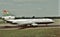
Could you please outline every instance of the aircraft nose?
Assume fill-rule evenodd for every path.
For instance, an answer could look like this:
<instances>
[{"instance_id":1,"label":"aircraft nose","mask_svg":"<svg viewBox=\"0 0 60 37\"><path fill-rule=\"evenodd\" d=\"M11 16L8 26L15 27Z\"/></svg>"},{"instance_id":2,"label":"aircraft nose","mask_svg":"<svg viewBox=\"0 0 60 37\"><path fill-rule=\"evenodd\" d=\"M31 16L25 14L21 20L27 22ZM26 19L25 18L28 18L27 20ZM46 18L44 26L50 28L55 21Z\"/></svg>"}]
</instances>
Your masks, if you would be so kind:
<instances>
[{"instance_id":1,"label":"aircraft nose","mask_svg":"<svg viewBox=\"0 0 60 37\"><path fill-rule=\"evenodd\" d=\"M51 19L48 21L53 22L55 21Z\"/></svg>"}]
</instances>

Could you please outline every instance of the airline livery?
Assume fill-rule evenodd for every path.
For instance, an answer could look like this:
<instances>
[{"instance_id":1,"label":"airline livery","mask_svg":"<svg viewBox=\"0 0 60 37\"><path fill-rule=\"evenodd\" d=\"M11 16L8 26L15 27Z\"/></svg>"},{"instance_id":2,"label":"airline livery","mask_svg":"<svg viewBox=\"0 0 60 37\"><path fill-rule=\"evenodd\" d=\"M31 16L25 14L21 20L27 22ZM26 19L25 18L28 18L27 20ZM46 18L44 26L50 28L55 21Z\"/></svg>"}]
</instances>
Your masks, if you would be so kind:
<instances>
[{"instance_id":1,"label":"airline livery","mask_svg":"<svg viewBox=\"0 0 60 37\"><path fill-rule=\"evenodd\" d=\"M37 26L41 24L49 24L55 22L51 19L47 18L43 18L37 19L39 18L35 19L36 18L30 19L15 19L15 16L13 16L9 15L8 11L7 10L3 10L4 16L1 17L6 21L6 22L18 25L18 26L22 25L23 26L29 26L27 25L32 26Z\"/></svg>"}]
</instances>

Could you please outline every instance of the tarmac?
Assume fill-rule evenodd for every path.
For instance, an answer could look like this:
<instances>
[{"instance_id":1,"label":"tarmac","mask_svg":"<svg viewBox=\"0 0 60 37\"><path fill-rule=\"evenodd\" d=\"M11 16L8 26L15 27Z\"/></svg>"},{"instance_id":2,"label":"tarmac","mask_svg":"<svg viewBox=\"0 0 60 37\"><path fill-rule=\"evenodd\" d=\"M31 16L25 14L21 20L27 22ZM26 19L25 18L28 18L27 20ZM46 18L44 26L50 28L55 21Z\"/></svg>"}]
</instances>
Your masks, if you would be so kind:
<instances>
[{"instance_id":1,"label":"tarmac","mask_svg":"<svg viewBox=\"0 0 60 37\"><path fill-rule=\"evenodd\" d=\"M8 23L4 24L0 24L0 30L11 30L22 29L37 29L44 28L42 29L47 28L60 28L60 24L55 25L57 24L51 24L45 25L47 24L42 24L38 26L33 26L29 27L31 26L27 27L21 27L14 24L11 24Z\"/></svg>"}]
</instances>

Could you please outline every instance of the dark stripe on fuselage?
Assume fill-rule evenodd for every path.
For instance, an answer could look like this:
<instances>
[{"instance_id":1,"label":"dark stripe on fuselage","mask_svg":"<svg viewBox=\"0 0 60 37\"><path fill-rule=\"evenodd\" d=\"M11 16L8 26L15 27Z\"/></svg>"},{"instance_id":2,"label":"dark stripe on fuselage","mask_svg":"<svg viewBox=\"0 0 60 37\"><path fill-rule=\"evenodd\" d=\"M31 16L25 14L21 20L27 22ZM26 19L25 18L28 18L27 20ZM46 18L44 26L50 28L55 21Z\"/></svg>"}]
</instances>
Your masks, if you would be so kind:
<instances>
[{"instance_id":1,"label":"dark stripe on fuselage","mask_svg":"<svg viewBox=\"0 0 60 37\"><path fill-rule=\"evenodd\" d=\"M54 22L36 22L36 24L49 24Z\"/></svg>"}]
</instances>

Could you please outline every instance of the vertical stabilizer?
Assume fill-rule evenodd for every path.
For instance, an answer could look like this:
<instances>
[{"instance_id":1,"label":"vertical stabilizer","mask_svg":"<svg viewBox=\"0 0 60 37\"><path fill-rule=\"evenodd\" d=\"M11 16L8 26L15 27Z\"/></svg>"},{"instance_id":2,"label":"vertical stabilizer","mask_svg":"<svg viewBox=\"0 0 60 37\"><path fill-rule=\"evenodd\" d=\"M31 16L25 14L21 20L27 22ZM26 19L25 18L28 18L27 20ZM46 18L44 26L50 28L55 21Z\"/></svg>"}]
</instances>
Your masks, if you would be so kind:
<instances>
[{"instance_id":1,"label":"vertical stabilizer","mask_svg":"<svg viewBox=\"0 0 60 37\"><path fill-rule=\"evenodd\" d=\"M13 19L16 17L14 16L12 16L7 10L3 10L3 16L2 17L4 20Z\"/></svg>"}]
</instances>

